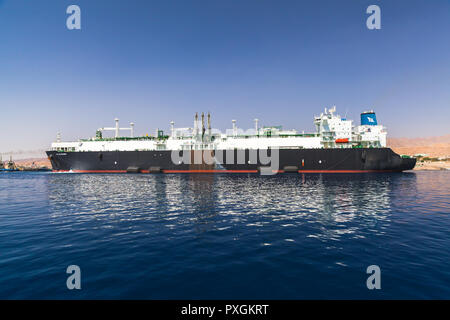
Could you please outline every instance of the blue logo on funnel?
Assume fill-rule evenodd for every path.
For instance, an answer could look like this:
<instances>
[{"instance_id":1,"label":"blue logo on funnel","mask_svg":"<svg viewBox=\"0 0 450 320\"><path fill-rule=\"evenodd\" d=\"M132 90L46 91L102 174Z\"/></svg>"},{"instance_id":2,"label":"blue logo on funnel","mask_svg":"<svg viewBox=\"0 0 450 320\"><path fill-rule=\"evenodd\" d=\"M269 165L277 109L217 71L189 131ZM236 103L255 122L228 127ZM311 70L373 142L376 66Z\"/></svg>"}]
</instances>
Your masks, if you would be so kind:
<instances>
[{"instance_id":1,"label":"blue logo on funnel","mask_svg":"<svg viewBox=\"0 0 450 320\"><path fill-rule=\"evenodd\" d=\"M361 116L361 125L377 125L377 121L375 113L362 113Z\"/></svg>"}]
</instances>

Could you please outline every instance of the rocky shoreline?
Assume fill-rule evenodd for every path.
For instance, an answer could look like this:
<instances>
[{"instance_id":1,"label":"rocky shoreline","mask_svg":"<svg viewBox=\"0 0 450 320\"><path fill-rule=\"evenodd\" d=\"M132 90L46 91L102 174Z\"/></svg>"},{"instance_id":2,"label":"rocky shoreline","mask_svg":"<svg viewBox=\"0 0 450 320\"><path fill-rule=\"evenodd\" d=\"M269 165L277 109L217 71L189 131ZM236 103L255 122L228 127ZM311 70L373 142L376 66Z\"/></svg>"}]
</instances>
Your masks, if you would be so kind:
<instances>
[{"instance_id":1,"label":"rocky shoreline","mask_svg":"<svg viewBox=\"0 0 450 320\"><path fill-rule=\"evenodd\" d=\"M430 161L426 161L422 162L418 161L416 164L415 168L412 170L417 171L429 171L446 170L450 170L450 161L436 161L434 162Z\"/></svg>"},{"instance_id":2,"label":"rocky shoreline","mask_svg":"<svg viewBox=\"0 0 450 320\"><path fill-rule=\"evenodd\" d=\"M44 170L44 169L51 170L51 165L50 161L46 158L29 158L31 159L27 159L13 160L17 169L21 171L35 171L39 169Z\"/></svg>"}]
</instances>

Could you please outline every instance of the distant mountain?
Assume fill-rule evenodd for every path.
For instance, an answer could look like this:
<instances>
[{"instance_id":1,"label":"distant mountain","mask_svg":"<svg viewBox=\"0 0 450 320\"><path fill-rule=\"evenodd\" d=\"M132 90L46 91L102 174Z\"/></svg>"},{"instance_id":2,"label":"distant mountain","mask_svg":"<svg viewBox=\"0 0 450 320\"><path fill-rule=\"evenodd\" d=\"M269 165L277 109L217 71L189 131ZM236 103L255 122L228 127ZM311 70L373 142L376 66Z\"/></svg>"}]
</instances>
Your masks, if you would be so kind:
<instances>
[{"instance_id":1,"label":"distant mountain","mask_svg":"<svg viewBox=\"0 0 450 320\"><path fill-rule=\"evenodd\" d=\"M412 155L419 154L426 154L431 157L450 157L450 134L448 135L434 137L416 138L388 138L387 143L388 147L390 147L396 152L400 154Z\"/></svg>"},{"instance_id":2,"label":"distant mountain","mask_svg":"<svg viewBox=\"0 0 450 320\"><path fill-rule=\"evenodd\" d=\"M450 143L450 134L448 135L434 137L416 138L388 138L387 141L388 146L393 147L403 147L424 146L428 146L436 144L446 144Z\"/></svg>"},{"instance_id":3,"label":"distant mountain","mask_svg":"<svg viewBox=\"0 0 450 320\"><path fill-rule=\"evenodd\" d=\"M46 167L51 168L51 164L49 160L46 158L31 158L27 159L23 159L15 161L16 166L31 167Z\"/></svg>"},{"instance_id":4,"label":"distant mountain","mask_svg":"<svg viewBox=\"0 0 450 320\"><path fill-rule=\"evenodd\" d=\"M36 150L13 150L5 152L0 152L0 156L4 159L9 159L10 156L12 156L13 160L25 159L38 158L45 158L47 157L44 149L38 149Z\"/></svg>"}]
</instances>

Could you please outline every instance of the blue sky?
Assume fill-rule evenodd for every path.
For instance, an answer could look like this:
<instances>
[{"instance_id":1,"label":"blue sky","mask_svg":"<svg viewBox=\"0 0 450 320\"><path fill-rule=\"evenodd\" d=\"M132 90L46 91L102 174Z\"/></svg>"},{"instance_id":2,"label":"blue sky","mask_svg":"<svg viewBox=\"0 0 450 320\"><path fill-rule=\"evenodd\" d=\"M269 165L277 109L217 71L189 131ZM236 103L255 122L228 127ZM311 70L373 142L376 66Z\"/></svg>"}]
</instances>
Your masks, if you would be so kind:
<instances>
[{"instance_id":1,"label":"blue sky","mask_svg":"<svg viewBox=\"0 0 450 320\"><path fill-rule=\"evenodd\" d=\"M97 127L112 126L114 117L119 117L123 126L134 120L138 134L153 133L157 127L167 130L172 119L179 126L191 126L194 111L211 111L213 127L223 129L231 127L231 119L236 119L239 127L250 129L256 116L263 125L283 125L286 129L313 130L313 116L326 107L337 105L338 112L359 122L359 112L374 107L380 123L387 126L390 137L435 136L449 134L450 102L450 0L418 1L343 0L337 1L200 0L168 1L47 0L43 1L15 0L0 0L0 107L2 111L0 130L0 152L46 148L60 130L64 140L93 136ZM381 7L382 30L367 30L365 9L373 3ZM66 29L66 9L72 3L81 7L82 30Z\"/></svg>"}]
</instances>

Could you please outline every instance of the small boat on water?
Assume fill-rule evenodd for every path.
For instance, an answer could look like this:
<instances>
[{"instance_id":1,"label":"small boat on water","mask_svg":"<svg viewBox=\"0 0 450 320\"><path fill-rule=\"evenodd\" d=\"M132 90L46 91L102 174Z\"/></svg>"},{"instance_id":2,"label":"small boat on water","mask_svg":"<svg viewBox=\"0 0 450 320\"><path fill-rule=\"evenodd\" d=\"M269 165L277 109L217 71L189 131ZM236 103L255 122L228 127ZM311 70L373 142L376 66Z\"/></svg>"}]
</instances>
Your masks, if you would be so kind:
<instances>
[{"instance_id":1,"label":"small boat on water","mask_svg":"<svg viewBox=\"0 0 450 320\"><path fill-rule=\"evenodd\" d=\"M4 164L0 156L0 172L6 172L19 171L19 170L16 165L12 159L12 155L7 163L6 161L6 165Z\"/></svg>"}]
</instances>

